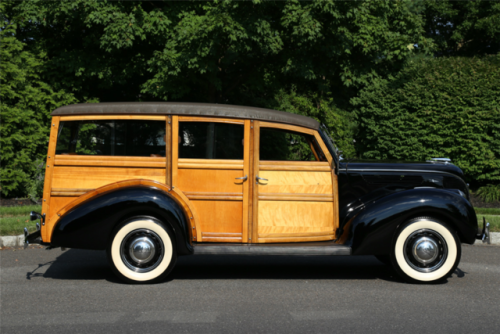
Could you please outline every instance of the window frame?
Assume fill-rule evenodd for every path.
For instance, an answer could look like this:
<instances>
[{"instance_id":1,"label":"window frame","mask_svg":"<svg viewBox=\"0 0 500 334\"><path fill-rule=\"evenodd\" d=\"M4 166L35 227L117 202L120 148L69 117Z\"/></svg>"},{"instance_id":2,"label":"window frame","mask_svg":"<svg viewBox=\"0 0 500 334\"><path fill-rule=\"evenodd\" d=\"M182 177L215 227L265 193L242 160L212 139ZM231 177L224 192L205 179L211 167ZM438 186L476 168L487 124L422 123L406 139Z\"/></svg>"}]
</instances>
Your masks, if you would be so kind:
<instances>
[{"instance_id":1,"label":"window frame","mask_svg":"<svg viewBox=\"0 0 500 334\"><path fill-rule=\"evenodd\" d=\"M224 118L210 117L186 116L176 116L177 120L173 126L172 147L176 154L175 156L177 159L178 163L194 162L198 162L202 163L204 162L209 163L209 162L221 164L225 162L229 165L235 163L242 164L244 160L244 155L242 159L222 159L180 158L179 155L179 141L178 141L180 125L181 122L196 122L219 123L232 124L239 125L243 126L243 141L245 138L245 134L246 130L245 125L245 120ZM245 147L243 142L243 152L245 152Z\"/></svg>"},{"instance_id":2,"label":"window frame","mask_svg":"<svg viewBox=\"0 0 500 334\"><path fill-rule=\"evenodd\" d=\"M275 123L260 121L259 124L259 145L261 144L260 137L260 128L270 128L287 131L295 132L312 136L316 141L318 145L326 159L330 165L333 159L330 154L322 140L317 131L310 129L292 125L287 124ZM260 156L259 157L259 161L264 164L273 163L314 163L318 163L323 164L327 161L316 160L302 161L280 160L260 160ZM311 142L311 147L314 157L319 158L318 153L314 147ZM259 154L260 154L260 147L259 149Z\"/></svg>"}]
</instances>

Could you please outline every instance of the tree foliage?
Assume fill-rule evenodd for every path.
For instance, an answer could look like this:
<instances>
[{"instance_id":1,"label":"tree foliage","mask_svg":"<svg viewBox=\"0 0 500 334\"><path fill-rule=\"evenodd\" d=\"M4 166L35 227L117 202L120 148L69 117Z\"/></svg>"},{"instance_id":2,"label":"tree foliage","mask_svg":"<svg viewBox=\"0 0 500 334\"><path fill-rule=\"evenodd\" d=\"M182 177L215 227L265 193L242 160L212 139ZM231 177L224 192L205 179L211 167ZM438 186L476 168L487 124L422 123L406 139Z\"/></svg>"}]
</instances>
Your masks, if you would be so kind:
<instances>
[{"instance_id":1,"label":"tree foliage","mask_svg":"<svg viewBox=\"0 0 500 334\"><path fill-rule=\"evenodd\" d=\"M76 102L75 98L70 94L63 91L55 91L47 84L40 79L40 68L43 62L40 57L23 49L25 45L17 39L15 34L16 24L7 24L0 31L1 44L0 49L0 83L1 87L0 94L1 103L0 107L1 123L0 127L1 163L0 177L2 181L1 190L2 195L21 196L26 194L31 186L30 182L37 169L36 159L45 157L50 129L50 112L59 106Z\"/></svg>"},{"instance_id":2,"label":"tree foliage","mask_svg":"<svg viewBox=\"0 0 500 334\"><path fill-rule=\"evenodd\" d=\"M381 156L393 154L383 145L377 148L359 145L356 152L351 138L363 139L364 134L358 132L352 104L363 90L361 101L365 101L368 93L393 83L409 58L426 54L471 56L477 54L491 54L499 51L499 2L469 2L408 0L380 1L257 1L113 1L91 0L53 1L5 1L0 3L2 50L2 194L12 196L25 194L25 185L34 174L33 162L44 155L48 133L48 113L57 106L74 102L103 101L171 101L208 102L273 108L313 117L325 124L346 156L361 154L363 149L380 152Z\"/></svg>"},{"instance_id":3,"label":"tree foliage","mask_svg":"<svg viewBox=\"0 0 500 334\"><path fill-rule=\"evenodd\" d=\"M432 42L424 36L424 21L413 1L315 1L311 2L293 1L238 1L182 2L160 1L153 2L78 0L53 2L43 1L24 1L13 7L13 12L23 20L17 33L33 47L47 51L49 61L45 65L45 73L63 89L72 89L79 98L91 96L103 101L130 100L175 100L226 103L240 103L242 91L251 90L252 95L267 96L270 88L272 97L279 89L293 85L306 86L315 91L332 91L339 97L347 98L356 93L358 88L370 83L374 78L386 76L398 70L416 43L423 49ZM347 88L343 93L338 92L342 86Z\"/></svg>"},{"instance_id":4,"label":"tree foliage","mask_svg":"<svg viewBox=\"0 0 500 334\"><path fill-rule=\"evenodd\" d=\"M420 161L436 157L450 157L456 165L463 169L469 180L490 181L500 181L500 55L483 58L445 58L423 59L413 61L392 81L387 81L382 85L364 90L354 102L357 106L360 130L360 147L366 158L412 160Z\"/></svg>"},{"instance_id":5,"label":"tree foliage","mask_svg":"<svg viewBox=\"0 0 500 334\"><path fill-rule=\"evenodd\" d=\"M496 1L465 1L443 0L430 0L426 2L426 8L425 12L427 36L433 39L436 44L436 51L438 55L449 56L475 56L489 54L496 54L500 52L500 2Z\"/></svg>"}]
</instances>

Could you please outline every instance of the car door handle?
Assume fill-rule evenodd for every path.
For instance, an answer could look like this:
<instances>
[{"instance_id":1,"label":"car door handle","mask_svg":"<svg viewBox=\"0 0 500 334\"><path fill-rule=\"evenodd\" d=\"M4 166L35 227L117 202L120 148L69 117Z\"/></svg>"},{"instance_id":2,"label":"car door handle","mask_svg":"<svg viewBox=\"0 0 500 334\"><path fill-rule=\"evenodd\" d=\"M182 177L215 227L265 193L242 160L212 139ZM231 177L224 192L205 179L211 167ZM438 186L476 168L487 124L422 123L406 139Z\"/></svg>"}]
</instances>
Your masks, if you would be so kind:
<instances>
[{"instance_id":1,"label":"car door handle","mask_svg":"<svg viewBox=\"0 0 500 334\"><path fill-rule=\"evenodd\" d=\"M237 180L243 180L244 183L248 178L248 177L246 174L244 177L234 178Z\"/></svg>"},{"instance_id":2,"label":"car door handle","mask_svg":"<svg viewBox=\"0 0 500 334\"><path fill-rule=\"evenodd\" d=\"M259 184L259 180L260 182L261 180L264 181L268 181L268 179L262 178L258 176L256 176L256 184Z\"/></svg>"}]
</instances>

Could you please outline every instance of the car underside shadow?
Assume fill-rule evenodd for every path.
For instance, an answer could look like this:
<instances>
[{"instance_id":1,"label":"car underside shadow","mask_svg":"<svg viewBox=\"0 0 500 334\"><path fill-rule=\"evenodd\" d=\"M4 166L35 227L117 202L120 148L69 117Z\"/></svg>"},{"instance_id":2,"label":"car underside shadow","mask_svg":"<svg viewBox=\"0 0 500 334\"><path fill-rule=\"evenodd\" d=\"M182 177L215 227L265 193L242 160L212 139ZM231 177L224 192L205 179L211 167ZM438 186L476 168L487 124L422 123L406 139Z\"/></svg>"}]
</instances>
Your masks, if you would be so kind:
<instances>
[{"instance_id":1,"label":"car underside shadow","mask_svg":"<svg viewBox=\"0 0 500 334\"><path fill-rule=\"evenodd\" d=\"M38 277L67 280L105 280L118 282L118 280L112 272L108 264L105 251L97 251L73 249L62 251L58 248L50 251L59 253L54 260L44 264L40 264L30 272L28 272L26 277L28 280L35 279Z\"/></svg>"},{"instance_id":2,"label":"car underside shadow","mask_svg":"<svg viewBox=\"0 0 500 334\"><path fill-rule=\"evenodd\" d=\"M264 279L304 279L315 280L334 279L371 280L378 279L397 282L402 282L390 268L384 265L372 256L258 256L216 255L179 256L176 266L165 283L177 280ZM120 282L112 272L110 268L104 251L95 251L70 249L65 251L52 250L59 253L54 261L40 264L27 274L27 279L33 279L37 277L66 280L105 280L118 283Z\"/></svg>"}]
</instances>

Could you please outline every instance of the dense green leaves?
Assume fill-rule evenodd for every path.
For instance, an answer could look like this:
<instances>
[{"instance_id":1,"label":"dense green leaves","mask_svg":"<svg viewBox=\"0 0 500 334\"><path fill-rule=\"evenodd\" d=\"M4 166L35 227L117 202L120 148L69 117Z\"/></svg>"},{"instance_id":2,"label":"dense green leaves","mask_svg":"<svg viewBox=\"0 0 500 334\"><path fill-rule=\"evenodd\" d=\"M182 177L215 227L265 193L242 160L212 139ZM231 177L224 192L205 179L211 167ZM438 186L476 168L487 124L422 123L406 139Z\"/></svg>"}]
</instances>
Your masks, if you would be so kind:
<instances>
[{"instance_id":1,"label":"dense green leaves","mask_svg":"<svg viewBox=\"0 0 500 334\"><path fill-rule=\"evenodd\" d=\"M378 87L372 87L363 91L353 102L357 105L360 129L360 147L366 158L412 160L423 160L435 157L448 157L465 172L468 179L482 181L500 181L500 55L483 58L446 58L424 59L412 61L393 81L388 81Z\"/></svg>"},{"instance_id":2,"label":"dense green leaves","mask_svg":"<svg viewBox=\"0 0 500 334\"><path fill-rule=\"evenodd\" d=\"M431 37L435 41L437 54L447 56L469 56L489 54L497 54L500 50L500 1L466 1L444 0L427 0L425 10L427 36Z\"/></svg>"},{"instance_id":3,"label":"dense green leaves","mask_svg":"<svg viewBox=\"0 0 500 334\"><path fill-rule=\"evenodd\" d=\"M0 177L2 181L1 190L2 195L16 196L25 195L32 186L31 179L40 163L35 160L43 158L46 153L50 122L49 112L59 106L76 102L72 95L61 91L55 91L47 84L40 79L41 57L24 50L24 45L15 36L16 24L6 24L0 31L1 44L0 49L0 83L1 87L0 94L1 104L0 108L1 122L0 128L1 164ZM0 5L2 12L5 5Z\"/></svg>"},{"instance_id":4,"label":"dense green leaves","mask_svg":"<svg viewBox=\"0 0 500 334\"><path fill-rule=\"evenodd\" d=\"M310 116L324 123L346 156L361 155L365 149L367 156L420 158L424 156L396 153L388 140L374 140L367 128L381 128L381 124L368 126L367 119L379 119L378 109L392 104L386 92L423 75L412 64L399 75L409 58L427 55L473 55L494 54L499 51L500 3L480 1L469 2L413 0L371 1L114 1L88 0L55 1L1 1L2 73L2 194L10 196L26 194L26 186L34 172L33 162L46 152L49 112L60 105L76 102L103 101L179 101L208 102L266 107ZM405 140L420 145L423 151L436 150L436 141L415 136L414 129L420 117L401 118L392 106L384 117L395 120L384 130L387 136L412 135ZM463 90L458 88L438 94L433 91L432 82L422 79L417 88L432 109L434 119L448 118L450 105L445 96L457 96ZM459 112L466 125L473 128L490 116L471 111L492 103L491 93L498 93L492 88L470 102L468 97ZM481 176L481 171L488 171L485 179L493 178L496 158L462 160L469 177ZM467 139L484 156L498 157L496 149L476 143L488 142L494 146L498 137L492 131L487 140L471 133ZM364 108L360 114L363 132L357 133L353 101ZM455 140L455 127L435 135L450 144ZM399 89L389 95L404 101ZM352 137L362 140L356 153ZM421 105L408 103L404 106L416 111ZM465 79L466 74L453 74Z\"/></svg>"},{"instance_id":5,"label":"dense green leaves","mask_svg":"<svg viewBox=\"0 0 500 334\"><path fill-rule=\"evenodd\" d=\"M407 56L413 52L410 47L417 43L421 49L432 43L424 35L424 21L413 1L322 1L304 2L300 1L256 2L242 1L180 2L111 2L92 0L50 2L44 1L24 1L13 7L12 12L21 18L19 36L34 48L41 48L47 52L46 74L62 88L73 90L78 97L95 97L102 101L119 100L181 100L240 104L241 90L251 89L253 94L261 97L292 85L309 86L315 91L330 91L333 84L335 96L346 100L374 78L386 76L398 70ZM340 87L352 87L342 92L338 91Z\"/></svg>"}]
</instances>

